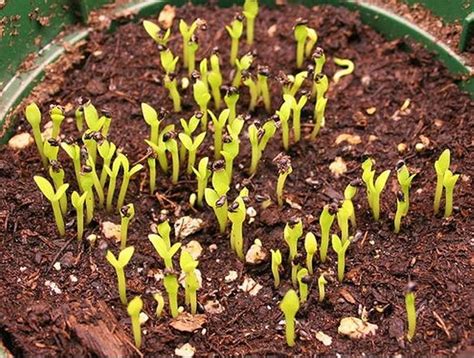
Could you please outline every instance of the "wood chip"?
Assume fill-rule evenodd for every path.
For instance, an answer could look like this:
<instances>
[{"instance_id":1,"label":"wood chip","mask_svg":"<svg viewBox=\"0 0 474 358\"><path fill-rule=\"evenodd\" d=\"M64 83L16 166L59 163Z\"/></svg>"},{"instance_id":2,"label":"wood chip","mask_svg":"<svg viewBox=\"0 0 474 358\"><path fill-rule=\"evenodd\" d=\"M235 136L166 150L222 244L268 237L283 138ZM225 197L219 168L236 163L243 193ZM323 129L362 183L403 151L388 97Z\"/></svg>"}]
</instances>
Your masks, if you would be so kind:
<instances>
[{"instance_id":1,"label":"wood chip","mask_svg":"<svg viewBox=\"0 0 474 358\"><path fill-rule=\"evenodd\" d=\"M337 145L343 142L347 142L348 144L355 145L359 144L362 142L360 136L346 133L342 133L344 134L341 134L336 138L335 143Z\"/></svg>"},{"instance_id":2,"label":"wood chip","mask_svg":"<svg viewBox=\"0 0 474 358\"><path fill-rule=\"evenodd\" d=\"M27 132L26 132L15 135L8 142L8 146L13 149L16 150L20 150L24 149L33 143L34 141L33 137Z\"/></svg>"},{"instance_id":3,"label":"wood chip","mask_svg":"<svg viewBox=\"0 0 474 358\"><path fill-rule=\"evenodd\" d=\"M356 300L355 299L351 294L350 292L343 288L339 290L339 294L348 302L352 304L356 304Z\"/></svg>"},{"instance_id":4,"label":"wood chip","mask_svg":"<svg viewBox=\"0 0 474 358\"><path fill-rule=\"evenodd\" d=\"M170 326L175 329L182 332L187 332L191 333L203 327L207 320L206 314L199 314L193 315L187 312L182 312L179 316L175 318L170 322Z\"/></svg>"}]
</instances>

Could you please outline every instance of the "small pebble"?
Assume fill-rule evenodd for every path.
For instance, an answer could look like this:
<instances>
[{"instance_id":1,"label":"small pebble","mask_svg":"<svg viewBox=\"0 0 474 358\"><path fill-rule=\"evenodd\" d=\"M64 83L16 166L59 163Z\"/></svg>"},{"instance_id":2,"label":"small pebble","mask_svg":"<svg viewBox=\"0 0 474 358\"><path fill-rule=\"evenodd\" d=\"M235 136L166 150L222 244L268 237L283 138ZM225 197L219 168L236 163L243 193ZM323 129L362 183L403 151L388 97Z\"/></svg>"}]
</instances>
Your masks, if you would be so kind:
<instances>
[{"instance_id":1,"label":"small pebble","mask_svg":"<svg viewBox=\"0 0 474 358\"><path fill-rule=\"evenodd\" d=\"M74 275L70 275L69 277L71 282L74 283L78 282L78 278Z\"/></svg>"},{"instance_id":2,"label":"small pebble","mask_svg":"<svg viewBox=\"0 0 474 358\"><path fill-rule=\"evenodd\" d=\"M55 269L55 270L60 271L61 269L61 264L58 260L58 262L55 262L53 266Z\"/></svg>"}]
</instances>

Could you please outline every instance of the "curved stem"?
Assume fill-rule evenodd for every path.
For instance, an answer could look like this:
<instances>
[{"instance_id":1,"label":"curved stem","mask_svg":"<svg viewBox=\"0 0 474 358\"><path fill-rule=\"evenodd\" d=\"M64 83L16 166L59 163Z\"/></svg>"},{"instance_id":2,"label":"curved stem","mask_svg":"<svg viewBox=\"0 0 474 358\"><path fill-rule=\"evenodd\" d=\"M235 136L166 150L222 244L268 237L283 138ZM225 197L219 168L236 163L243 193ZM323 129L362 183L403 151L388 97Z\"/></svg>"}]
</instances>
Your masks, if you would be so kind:
<instances>
[{"instance_id":1,"label":"curved stem","mask_svg":"<svg viewBox=\"0 0 474 358\"><path fill-rule=\"evenodd\" d=\"M76 211L77 219L76 217L77 223L77 237L79 241L82 240L83 236L84 228L84 218L83 205L82 205L77 208L76 207Z\"/></svg>"},{"instance_id":2,"label":"curved stem","mask_svg":"<svg viewBox=\"0 0 474 358\"><path fill-rule=\"evenodd\" d=\"M63 218L59 201L53 201L52 204L53 212L56 223L60 236L63 237L65 234L65 228Z\"/></svg>"},{"instance_id":3,"label":"curved stem","mask_svg":"<svg viewBox=\"0 0 474 358\"><path fill-rule=\"evenodd\" d=\"M139 318L139 315L131 317L131 319L132 329L134 338L135 346L138 348L140 348L141 344L141 330Z\"/></svg>"},{"instance_id":4,"label":"curved stem","mask_svg":"<svg viewBox=\"0 0 474 358\"><path fill-rule=\"evenodd\" d=\"M454 187L450 187L452 188L446 188L445 193L445 208L444 217L446 218L450 216L451 216L453 208L453 195Z\"/></svg>"},{"instance_id":5,"label":"curved stem","mask_svg":"<svg viewBox=\"0 0 474 358\"><path fill-rule=\"evenodd\" d=\"M116 184L116 177L110 177L107 195L106 208L107 211L110 212L112 211L112 206L113 200Z\"/></svg>"},{"instance_id":6,"label":"curved stem","mask_svg":"<svg viewBox=\"0 0 474 358\"><path fill-rule=\"evenodd\" d=\"M86 201L86 223L88 224L92 221L94 212L94 197L92 189L92 187L91 187L87 190Z\"/></svg>"},{"instance_id":7,"label":"curved stem","mask_svg":"<svg viewBox=\"0 0 474 358\"><path fill-rule=\"evenodd\" d=\"M156 159L152 158L149 158L148 161L149 168L150 174L150 179L149 177L150 184L149 182L150 190L150 194L153 195L155 191L156 187Z\"/></svg>"},{"instance_id":8,"label":"curved stem","mask_svg":"<svg viewBox=\"0 0 474 358\"><path fill-rule=\"evenodd\" d=\"M435 215L438 214L443 190L443 176L441 175L437 175L437 182L435 192L434 205L433 210L434 208L434 213Z\"/></svg>"},{"instance_id":9,"label":"curved stem","mask_svg":"<svg viewBox=\"0 0 474 358\"><path fill-rule=\"evenodd\" d=\"M130 179L128 175L124 175L122 183L120 190L118 199L117 204L117 210L121 210L120 209L124 204L125 198L128 188Z\"/></svg>"},{"instance_id":10,"label":"curved stem","mask_svg":"<svg viewBox=\"0 0 474 358\"><path fill-rule=\"evenodd\" d=\"M345 251L344 253L338 254L338 278L339 282L342 282L344 277L345 267Z\"/></svg>"},{"instance_id":11,"label":"curved stem","mask_svg":"<svg viewBox=\"0 0 474 358\"><path fill-rule=\"evenodd\" d=\"M175 150L171 152L172 158L172 182L173 184L177 184L179 176L179 164L180 166L179 159L179 155L177 150Z\"/></svg>"},{"instance_id":12,"label":"curved stem","mask_svg":"<svg viewBox=\"0 0 474 358\"><path fill-rule=\"evenodd\" d=\"M118 286L119 294L120 299L122 304L125 305L127 304L126 289L126 283L125 274L123 268L116 268Z\"/></svg>"},{"instance_id":13,"label":"curved stem","mask_svg":"<svg viewBox=\"0 0 474 358\"><path fill-rule=\"evenodd\" d=\"M286 317L285 320L285 329L286 339L288 346L293 347L295 344L295 326L294 317L288 318L290 317Z\"/></svg>"}]
</instances>

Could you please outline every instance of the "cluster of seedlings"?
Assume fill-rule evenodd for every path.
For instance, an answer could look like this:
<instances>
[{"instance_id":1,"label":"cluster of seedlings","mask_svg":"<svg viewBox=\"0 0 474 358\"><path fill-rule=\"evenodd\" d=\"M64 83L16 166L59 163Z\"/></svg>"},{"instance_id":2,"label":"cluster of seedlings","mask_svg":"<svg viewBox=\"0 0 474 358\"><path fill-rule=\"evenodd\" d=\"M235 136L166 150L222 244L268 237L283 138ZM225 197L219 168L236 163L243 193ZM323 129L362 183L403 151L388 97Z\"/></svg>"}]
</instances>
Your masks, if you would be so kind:
<instances>
[{"instance_id":1,"label":"cluster of seedlings","mask_svg":"<svg viewBox=\"0 0 474 358\"><path fill-rule=\"evenodd\" d=\"M62 108L53 106L49 113L53 126L51 139L43 140L40 130L41 114L36 104L29 104L24 115L32 128L38 152L51 180L37 175L33 178L43 194L51 203L59 235L65 236L64 216L68 213L68 199L76 212L77 238L81 241L86 226L91 222L97 209L121 214L121 250L117 257L109 250L105 258L115 269L120 300L130 314L136 346L141 346L140 314L143 304L141 297L127 298L125 268L134 254L134 246L127 246L128 227L135 213L133 204L125 204L130 181L138 172L147 170L150 194L156 193L159 176L170 176L172 183L176 184L184 173L196 178L196 192L190 195L190 204L198 208L210 207L214 211L219 232L226 233L230 220L229 246L239 259L244 260L245 239L242 228L246 219L249 190L243 187L235 198L230 198L235 160L239 155L241 140L247 137L252 151L248 175L255 175L267 144L280 132L283 152L273 159L278 169L275 190L276 201L280 207L284 205L285 180L293 171L290 155L286 154L291 145L303 139L301 127L301 110L309 104L313 109L313 129L306 139L314 141L325 122L326 95L330 80L323 72L326 56L321 48L314 49L318 40L317 32L300 19L294 26L296 68L301 69L309 58L313 64L297 74L279 74L277 78L282 85L282 104L275 110L269 88L270 69L261 65L255 66L255 56L249 53L239 57L239 44L245 28L248 45L254 42L254 26L258 11L258 1L246 0L242 10L226 28L231 40L230 58L224 59L218 51L196 63L196 54L199 48L196 32L205 30L206 22L199 18L190 25L181 19L179 27L183 42L181 59L167 47L171 33L170 29L165 31L151 21L143 21L144 28L157 43L164 75L163 83L169 92L174 112L181 112L181 98L177 72L178 65L187 69L197 110L191 118L164 125L167 115L165 110L157 110L146 103L142 103L143 118L150 128L149 138L143 138L148 147L146 165L130 163L126 156L108 137L112 116L104 111L100 113L89 100L77 108L75 114L77 129L82 134L79 140L61 140L61 124L65 117ZM282 236L289 249L287 263L291 270L292 289L287 291L279 305L286 319L286 338L289 346L295 345L295 315L308 298L310 277L314 274L315 258L319 250L319 262L326 262L330 245L337 256L337 277L341 283L344 278L346 254L353 240L357 222L353 199L364 185L369 207L375 221L380 219L380 198L391 172L387 170L376 176L373 159L369 158L362 163L361 180L356 180L347 185L340 203L325 204L319 218L320 243L311 231L304 236L305 265L298 263L298 244L304 232L302 220L298 218L286 224ZM174 258L179 251L179 266L184 279L185 303L192 315L197 312L197 292L200 286L199 262L177 242L172 243L170 236L171 228L167 220L157 226L157 233L148 237L165 267L164 283L170 314L175 318L179 313L179 273L174 266ZM446 149L435 164L437 180L433 212L438 213L444 188L445 194L445 218L452 214L454 186L460 175L450 172L450 152ZM409 209L409 192L414 176L403 161L395 168L400 189L393 229L397 234ZM237 113L240 92L246 89L250 97L248 108L250 113L261 104L268 114L267 122L251 121L251 116ZM415 298L411 284L406 296L409 341L414 338L416 324ZM279 287L284 262L281 251L271 249L271 266L275 287ZM66 184L64 170L58 159L59 149L64 150L72 161L75 179ZM335 74L333 82L353 72L355 66L350 60L334 58L334 62L344 68ZM225 86L219 64L228 59L234 69L231 84ZM212 137L213 153L198 159L198 153L206 152L201 147L207 137ZM323 273L318 279L319 301L325 300L326 279ZM160 293L155 293L157 317L162 314L166 302ZM307 84L311 91L302 90L303 84ZM68 188L78 188L68 196ZM261 205L267 208L271 199Z\"/></svg>"}]
</instances>

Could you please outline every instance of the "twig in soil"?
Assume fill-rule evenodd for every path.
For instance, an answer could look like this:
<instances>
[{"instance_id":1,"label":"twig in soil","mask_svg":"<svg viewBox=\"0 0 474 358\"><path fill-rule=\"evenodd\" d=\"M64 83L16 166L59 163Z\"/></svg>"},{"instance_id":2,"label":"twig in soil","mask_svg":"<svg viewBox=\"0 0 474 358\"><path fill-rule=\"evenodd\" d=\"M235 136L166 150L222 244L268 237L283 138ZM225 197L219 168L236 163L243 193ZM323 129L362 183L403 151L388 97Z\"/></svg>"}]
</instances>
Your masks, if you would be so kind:
<instances>
[{"instance_id":1,"label":"twig in soil","mask_svg":"<svg viewBox=\"0 0 474 358\"><path fill-rule=\"evenodd\" d=\"M437 325L445 332L449 340L450 336L450 333L445 323L441 317L439 316L437 312L433 310L433 312L432 312L434 316L437 321Z\"/></svg>"},{"instance_id":2,"label":"twig in soil","mask_svg":"<svg viewBox=\"0 0 474 358\"><path fill-rule=\"evenodd\" d=\"M75 238L76 237L73 237L67 241L61 248L54 257L49 266L46 272L47 275L59 257L63 252Z\"/></svg>"}]
</instances>

